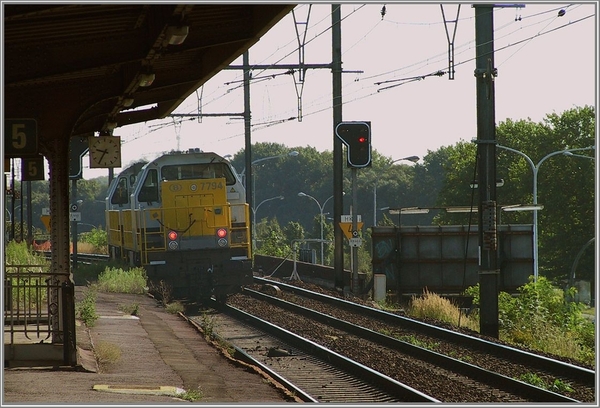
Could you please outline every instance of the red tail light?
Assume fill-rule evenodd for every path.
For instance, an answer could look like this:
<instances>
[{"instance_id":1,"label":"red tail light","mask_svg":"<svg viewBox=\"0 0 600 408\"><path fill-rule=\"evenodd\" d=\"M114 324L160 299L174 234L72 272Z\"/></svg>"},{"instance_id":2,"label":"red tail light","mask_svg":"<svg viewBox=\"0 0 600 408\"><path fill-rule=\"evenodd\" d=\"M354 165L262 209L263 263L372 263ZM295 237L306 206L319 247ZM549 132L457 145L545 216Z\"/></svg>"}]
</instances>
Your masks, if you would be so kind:
<instances>
[{"instance_id":1,"label":"red tail light","mask_svg":"<svg viewBox=\"0 0 600 408\"><path fill-rule=\"evenodd\" d=\"M220 238L225 238L227 235L227 230L222 228L218 230L217 231L217 237Z\"/></svg>"},{"instance_id":2,"label":"red tail light","mask_svg":"<svg viewBox=\"0 0 600 408\"><path fill-rule=\"evenodd\" d=\"M168 236L169 240L173 241L176 240L178 235L177 232L173 231L170 231L168 234Z\"/></svg>"}]
</instances>

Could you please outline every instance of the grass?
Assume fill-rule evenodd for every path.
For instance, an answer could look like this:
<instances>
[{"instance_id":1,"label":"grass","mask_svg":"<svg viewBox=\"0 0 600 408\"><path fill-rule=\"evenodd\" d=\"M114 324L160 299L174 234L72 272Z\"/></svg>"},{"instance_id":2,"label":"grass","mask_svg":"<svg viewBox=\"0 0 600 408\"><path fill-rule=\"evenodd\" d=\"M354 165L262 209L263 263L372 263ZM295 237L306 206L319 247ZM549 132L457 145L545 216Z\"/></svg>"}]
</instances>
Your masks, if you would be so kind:
<instances>
[{"instance_id":1,"label":"grass","mask_svg":"<svg viewBox=\"0 0 600 408\"><path fill-rule=\"evenodd\" d=\"M126 304L124 305L122 304L118 306L118 310L119 310L127 314L134 316L138 316L139 314L139 306L136 302L131 304Z\"/></svg>"},{"instance_id":2,"label":"grass","mask_svg":"<svg viewBox=\"0 0 600 408\"><path fill-rule=\"evenodd\" d=\"M462 313L460 309L449 300L426 290L422 296L413 296L407 309L407 314L412 317L421 318L430 318L444 322L459 327L464 327L477 332L479 328L479 320L475 317L470 315L466 316Z\"/></svg>"},{"instance_id":3,"label":"grass","mask_svg":"<svg viewBox=\"0 0 600 408\"><path fill-rule=\"evenodd\" d=\"M165 309L167 312L172 314L183 313L185 309L185 306L179 301L174 301L176 302L172 302L165 305Z\"/></svg>"},{"instance_id":4,"label":"grass","mask_svg":"<svg viewBox=\"0 0 600 408\"><path fill-rule=\"evenodd\" d=\"M502 292L499 297L499 339L518 347L525 347L558 356L570 358L595 367L595 325L584 315L591 310L581 305L565 302L563 292L541 278L537 283L530 283L524 286L521 294L515 297ZM407 316L420 319L430 318L459 327L464 327L479 333L479 310L465 316L458 307L448 300L432 292L426 291L420 296L414 296L406 309ZM562 384L552 384L547 387L560 388Z\"/></svg>"},{"instance_id":5,"label":"grass","mask_svg":"<svg viewBox=\"0 0 600 408\"><path fill-rule=\"evenodd\" d=\"M188 401L193 402L197 401L203 398L203 393L199 390L188 390L190 391L186 391L182 394L178 395L178 398Z\"/></svg>"},{"instance_id":6,"label":"grass","mask_svg":"<svg viewBox=\"0 0 600 408\"><path fill-rule=\"evenodd\" d=\"M121 356L121 349L116 345L112 343L104 341L100 341L95 347L94 349L98 362L104 364L111 364L115 363L120 360Z\"/></svg>"},{"instance_id":7,"label":"grass","mask_svg":"<svg viewBox=\"0 0 600 408\"><path fill-rule=\"evenodd\" d=\"M119 268L106 267L104 271L99 274L98 279L98 290L106 292L120 293L141 294L145 293L147 289L147 279L145 270L142 268L133 268L126 270Z\"/></svg>"},{"instance_id":8,"label":"grass","mask_svg":"<svg viewBox=\"0 0 600 408\"><path fill-rule=\"evenodd\" d=\"M87 287L84 293L83 299L75 304L76 314L88 327L93 327L96 321L99 317L96 312L96 287L93 285Z\"/></svg>"}]
</instances>

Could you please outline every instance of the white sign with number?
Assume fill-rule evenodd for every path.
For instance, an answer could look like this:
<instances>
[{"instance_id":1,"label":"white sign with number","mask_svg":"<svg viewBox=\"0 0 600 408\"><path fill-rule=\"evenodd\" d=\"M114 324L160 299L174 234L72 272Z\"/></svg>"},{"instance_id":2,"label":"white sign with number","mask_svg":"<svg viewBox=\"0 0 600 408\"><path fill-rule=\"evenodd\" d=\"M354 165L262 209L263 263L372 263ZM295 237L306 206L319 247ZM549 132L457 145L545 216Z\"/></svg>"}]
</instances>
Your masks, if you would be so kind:
<instances>
[{"instance_id":1,"label":"white sign with number","mask_svg":"<svg viewBox=\"0 0 600 408\"><path fill-rule=\"evenodd\" d=\"M358 237L359 238L350 238L349 241L349 245L353 247L360 247L362 244L362 238Z\"/></svg>"},{"instance_id":2,"label":"white sign with number","mask_svg":"<svg viewBox=\"0 0 600 408\"><path fill-rule=\"evenodd\" d=\"M81 221L81 212L71 212L70 215L70 221L74 222L77 221Z\"/></svg>"},{"instance_id":3,"label":"white sign with number","mask_svg":"<svg viewBox=\"0 0 600 408\"><path fill-rule=\"evenodd\" d=\"M348 223L352 223L353 221L352 217L354 216L352 215L341 215L341 222ZM357 222L361 222L361 215L357 215Z\"/></svg>"}]
</instances>

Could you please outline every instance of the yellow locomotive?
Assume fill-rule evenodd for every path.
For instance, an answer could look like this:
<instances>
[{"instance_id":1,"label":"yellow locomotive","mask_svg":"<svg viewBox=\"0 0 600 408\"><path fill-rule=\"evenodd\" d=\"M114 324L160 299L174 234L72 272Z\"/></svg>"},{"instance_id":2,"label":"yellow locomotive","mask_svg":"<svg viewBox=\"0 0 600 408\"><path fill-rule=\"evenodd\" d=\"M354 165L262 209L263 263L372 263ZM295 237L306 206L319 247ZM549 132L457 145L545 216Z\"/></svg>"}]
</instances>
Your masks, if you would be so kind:
<instances>
[{"instance_id":1,"label":"yellow locomotive","mask_svg":"<svg viewBox=\"0 0 600 408\"><path fill-rule=\"evenodd\" d=\"M227 294L239 291L242 286L252 282L252 256L251 252L249 207L245 200L245 189L234 167L224 158L212 152L203 152L198 149L191 149L185 152L173 152L165 154L149 162L135 163L124 170L112 181L108 191L106 212L109 252L111 259L122 260L132 266L141 266L145 268L149 282L150 290L159 295L166 290L173 298L201 302L214 295L219 301L223 301Z\"/></svg>"}]
</instances>

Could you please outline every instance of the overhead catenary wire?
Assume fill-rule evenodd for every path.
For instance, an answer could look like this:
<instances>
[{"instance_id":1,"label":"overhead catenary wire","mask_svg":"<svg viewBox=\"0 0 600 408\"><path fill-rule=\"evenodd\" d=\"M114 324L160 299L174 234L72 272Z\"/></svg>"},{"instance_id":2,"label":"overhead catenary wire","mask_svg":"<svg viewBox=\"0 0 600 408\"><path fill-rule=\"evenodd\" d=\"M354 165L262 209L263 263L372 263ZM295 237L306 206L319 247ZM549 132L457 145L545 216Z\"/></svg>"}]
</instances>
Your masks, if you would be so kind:
<instances>
[{"instance_id":1,"label":"overhead catenary wire","mask_svg":"<svg viewBox=\"0 0 600 408\"><path fill-rule=\"evenodd\" d=\"M348 104L377 95L381 89L373 90L373 85L369 85L353 91L349 94L344 93L346 97L342 104ZM313 100L305 104L303 117L312 116L327 111L332 108L330 100L320 103L314 103L320 99L324 99L328 96L324 96ZM496 52L514 47L525 42L529 42L535 38L566 27L584 20L593 16L591 15L567 23L559 27L546 31L541 30L536 34L496 49ZM280 119L272 118L267 121L262 121L258 119L252 124L252 128L256 131L277 125L289 121L291 116L283 114ZM433 69L424 74L405 77L394 80L403 84L411 82L415 82L430 76L435 76L445 71L440 69ZM399 72L408 68L413 67L413 72L418 69L417 65L421 64L421 68L439 62L428 59L419 63L415 63L401 67L393 71L372 75L366 78L380 77L390 73ZM368 28L368 32L366 32L360 40L344 52L348 52L352 48L359 42L364 40L379 24L383 20L379 20L377 24ZM562 8L554 8L554 9L529 16L522 17L522 20L531 19L532 17L542 15L560 10ZM313 37L307 44L326 33L331 27L328 26ZM155 125L148 133L161 129L172 124ZM274 65L293 54L296 50L289 52L272 64ZM474 58L469 58L456 63L456 66L463 65L474 60ZM345 19L362 9L364 5L351 12L343 18ZM226 136L226 139L243 136L242 131L239 134ZM444 52L439 54L440 64L447 54ZM217 90L212 95L218 94L217 99L224 97L229 92L219 95ZM505 37L523 29L520 28L502 36ZM289 75L289 71L274 75L277 76ZM275 77L272 75L265 75L263 80ZM388 13L384 22L390 23ZM469 41L465 46L469 46L474 41ZM205 102L205 106L215 100ZM260 74L254 79L260 79ZM325 105L319 108L318 104ZM425 24L436 24L434 23L422 23ZM360 81L367 79L363 77ZM324 21L327 16L320 21ZM540 24L539 22L531 25ZM345 88L350 85L345 85L344 90ZM379 84L385 83L380 81ZM468 17L467 20L473 17ZM462 52L468 51L468 49Z\"/></svg>"}]
</instances>

